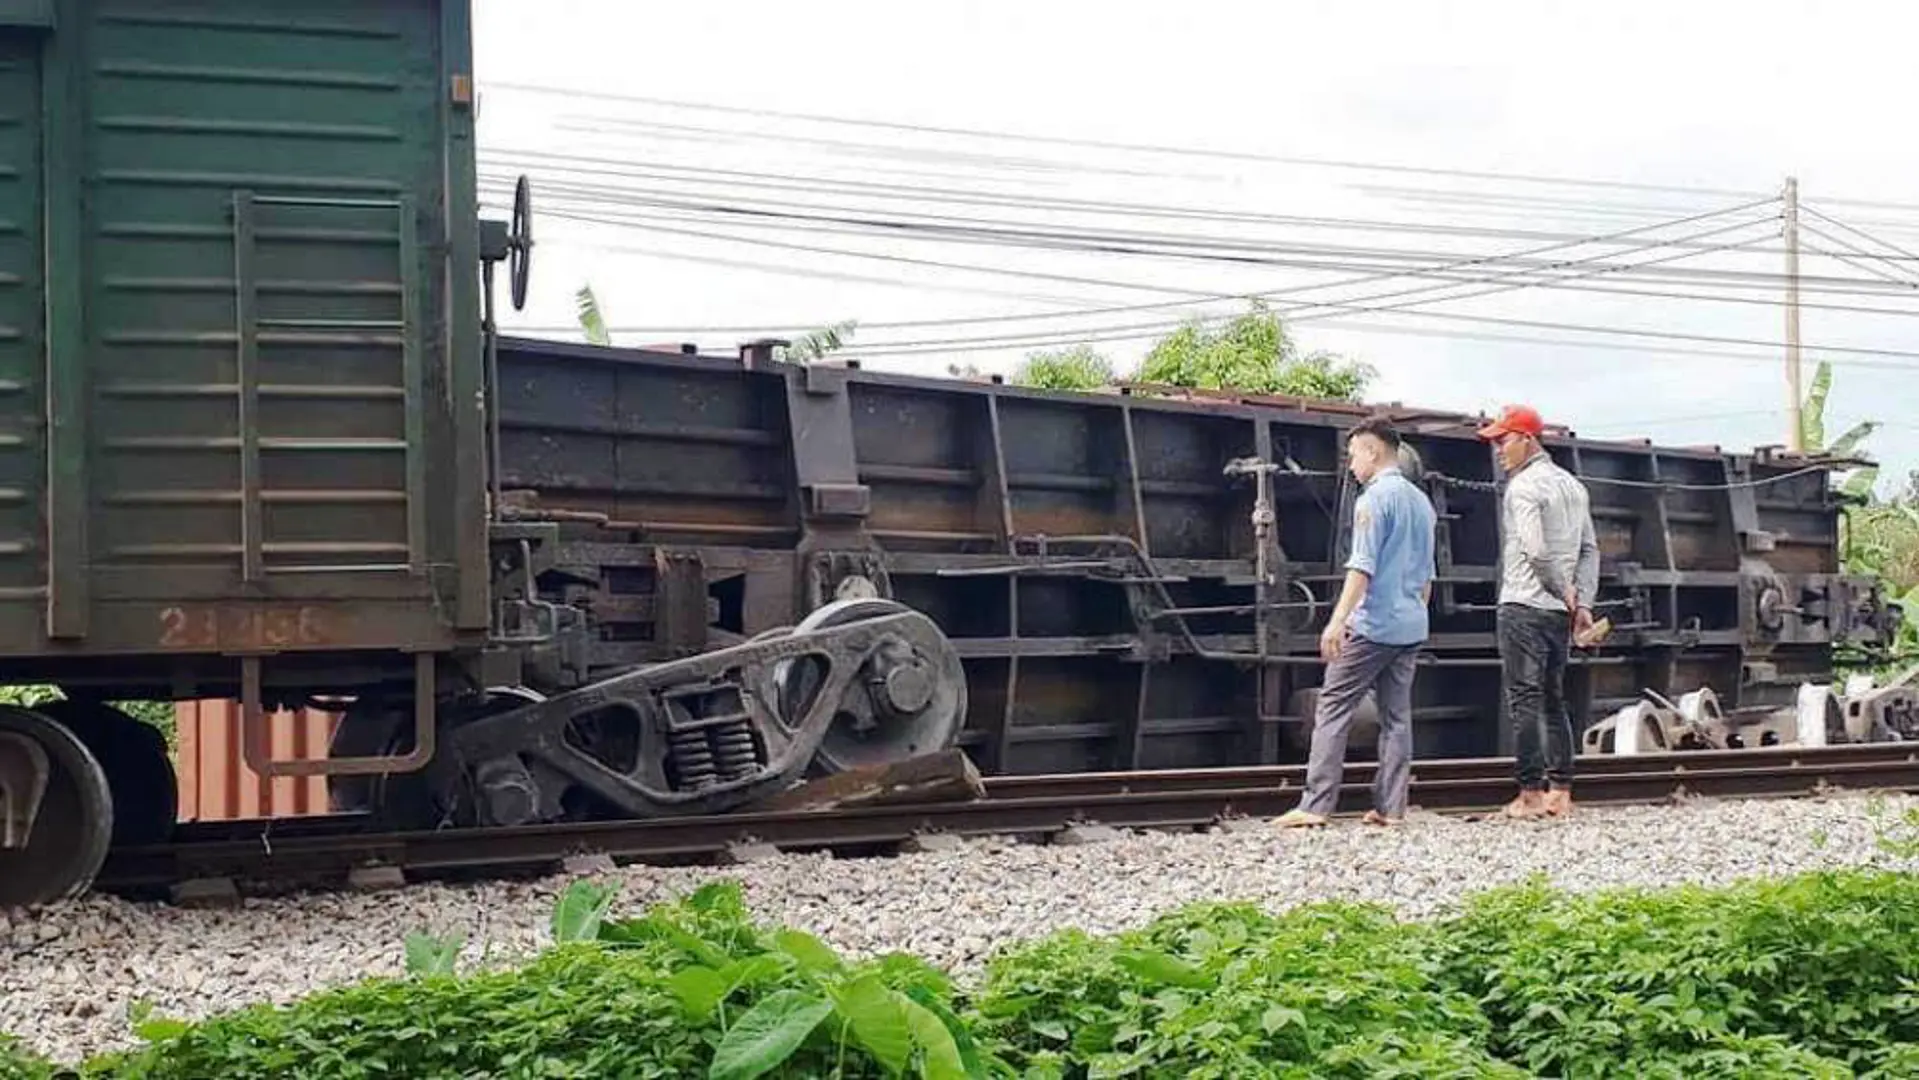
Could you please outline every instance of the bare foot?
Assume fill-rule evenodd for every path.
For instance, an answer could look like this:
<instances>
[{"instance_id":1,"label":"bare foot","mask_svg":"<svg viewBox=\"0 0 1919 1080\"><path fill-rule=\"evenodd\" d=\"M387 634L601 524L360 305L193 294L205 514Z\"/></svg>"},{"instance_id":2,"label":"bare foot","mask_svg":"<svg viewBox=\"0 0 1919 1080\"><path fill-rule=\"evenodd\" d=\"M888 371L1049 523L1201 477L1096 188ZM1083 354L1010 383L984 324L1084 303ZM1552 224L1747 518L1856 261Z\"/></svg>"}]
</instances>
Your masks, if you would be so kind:
<instances>
[{"instance_id":1,"label":"bare foot","mask_svg":"<svg viewBox=\"0 0 1919 1080\"><path fill-rule=\"evenodd\" d=\"M1543 793L1533 790L1525 790L1504 808L1504 815L1509 818L1518 819L1531 819L1543 816L1547 813Z\"/></svg>"},{"instance_id":2,"label":"bare foot","mask_svg":"<svg viewBox=\"0 0 1919 1080\"><path fill-rule=\"evenodd\" d=\"M1386 827L1394 827L1403 823L1403 818L1386 816L1377 810L1368 810L1362 819L1362 824Z\"/></svg>"},{"instance_id":3,"label":"bare foot","mask_svg":"<svg viewBox=\"0 0 1919 1080\"><path fill-rule=\"evenodd\" d=\"M1571 788L1554 788L1545 795L1543 802L1543 809L1546 814L1556 817L1566 817L1571 815L1573 811L1573 804Z\"/></svg>"}]
</instances>

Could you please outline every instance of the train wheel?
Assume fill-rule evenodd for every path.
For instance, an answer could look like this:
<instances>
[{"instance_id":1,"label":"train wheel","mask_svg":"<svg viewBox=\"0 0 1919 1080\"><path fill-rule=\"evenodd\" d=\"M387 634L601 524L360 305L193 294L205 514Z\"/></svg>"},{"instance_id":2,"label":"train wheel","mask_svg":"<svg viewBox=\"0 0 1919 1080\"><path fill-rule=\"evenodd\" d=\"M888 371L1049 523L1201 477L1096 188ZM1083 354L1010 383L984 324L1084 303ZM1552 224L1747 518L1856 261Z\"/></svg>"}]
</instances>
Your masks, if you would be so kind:
<instances>
[{"instance_id":1,"label":"train wheel","mask_svg":"<svg viewBox=\"0 0 1919 1080\"><path fill-rule=\"evenodd\" d=\"M0 707L0 840L0 908L57 901L85 892L104 862L111 841L114 814L111 790L104 770L77 735L42 714L14 707Z\"/></svg>"},{"instance_id":2,"label":"train wheel","mask_svg":"<svg viewBox=\"0 0 1919 1080\"><path fill-rule=\"evenodd\" d=\"M113 845L163 844L173 833L178 815L178 781L164 736L159 731L115 707L103 703L65 700L40 705L37 711L66 726L78 736L99 763L107 778L114 808L112 836Z\"/></svg>"},{"instance_id":3,"label":"train wheel","mask_svg":"<svg viewBox=\"0 0 1919 1080\"><path fill-rule=\"evenodd\" d=\"M838 701L833 722L817 751L811 772L825 774L898 761L946 748L957 735L966 717L967 690L964 670L956 650L928 621L929 633L888 639L869 659ZM876 598L833 601L810 613L793 631L795 635L913 611L898 602ZM783 715L796 720L809 709L825 675L819 662L803 657L781 664L774 673Z\"/></svg>"}]
</instances>

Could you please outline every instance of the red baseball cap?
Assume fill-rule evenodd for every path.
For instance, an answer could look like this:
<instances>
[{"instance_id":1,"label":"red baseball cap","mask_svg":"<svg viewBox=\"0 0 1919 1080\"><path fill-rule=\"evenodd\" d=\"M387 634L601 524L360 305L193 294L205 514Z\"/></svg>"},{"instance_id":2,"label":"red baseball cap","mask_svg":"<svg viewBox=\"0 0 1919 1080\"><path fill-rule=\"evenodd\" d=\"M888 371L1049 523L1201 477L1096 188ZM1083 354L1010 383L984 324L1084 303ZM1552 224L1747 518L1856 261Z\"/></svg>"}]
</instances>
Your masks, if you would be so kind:
<instances>
[{"instance_id":1,"label":"red baseball cap","mask_svg":"<svg viewBox=\"0 0 1919 1080\"><path fill-rule=\"evenodd\" d=\"M1503 408L1499 419L1477 430L1477 435L1483 440L1493 440L1508 434L1519 434L1536 438L1542 436L1545 425L1537 411L1527 405L1508 405Z\"/></svg>"}]
</instances>

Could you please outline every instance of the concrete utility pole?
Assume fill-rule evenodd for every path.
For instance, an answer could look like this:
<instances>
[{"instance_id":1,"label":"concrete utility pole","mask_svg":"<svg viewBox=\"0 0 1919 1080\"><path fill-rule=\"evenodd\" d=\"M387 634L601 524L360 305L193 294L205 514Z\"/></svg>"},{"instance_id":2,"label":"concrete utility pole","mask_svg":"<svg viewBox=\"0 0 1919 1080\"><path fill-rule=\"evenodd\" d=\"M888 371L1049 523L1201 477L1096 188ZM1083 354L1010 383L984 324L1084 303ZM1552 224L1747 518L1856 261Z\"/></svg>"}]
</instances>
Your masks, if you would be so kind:
<instances>
[{"instance_id":1,"label":"concrete utility pole","mask_svg":"<svg viewBox=\"0 0 1919 1080\"><path fill-rule=\"evenodd\" d=\"M1801 365L1798 200L1798 186L1796 178L1788 177L1785 184L1783 200L1783 229L1786 253L1785 355L1789 405L1788 448L1794 451L1804 451Z\"/></svg>"}]
</instances>

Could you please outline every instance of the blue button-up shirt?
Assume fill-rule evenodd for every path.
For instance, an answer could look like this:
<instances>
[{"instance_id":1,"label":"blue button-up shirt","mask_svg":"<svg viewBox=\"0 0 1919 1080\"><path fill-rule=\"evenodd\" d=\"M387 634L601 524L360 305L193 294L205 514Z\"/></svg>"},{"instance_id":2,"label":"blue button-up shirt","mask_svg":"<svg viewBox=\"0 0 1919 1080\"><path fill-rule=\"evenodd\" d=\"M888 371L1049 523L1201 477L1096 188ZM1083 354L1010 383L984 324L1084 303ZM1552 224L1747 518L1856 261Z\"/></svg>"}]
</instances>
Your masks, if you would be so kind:
<instances>
[{"instance_id":1,"label":"blue button-up shirt","mask_svg":"<svg viewBox=\"0 0 1919 1080\"><path fill-rule=\"evenodd\" d=\"M1435 574L1435 513L1427 496L1394 468L1386 468L1372 478L1355 503L1352 549L1345 568L1366 573L1370 580L1365 596L1347 624L1353 634L1383 645L1411 645L1425 641L1429 631L1428 609L1421 592Z\"/></svg>"}]
</instances>

